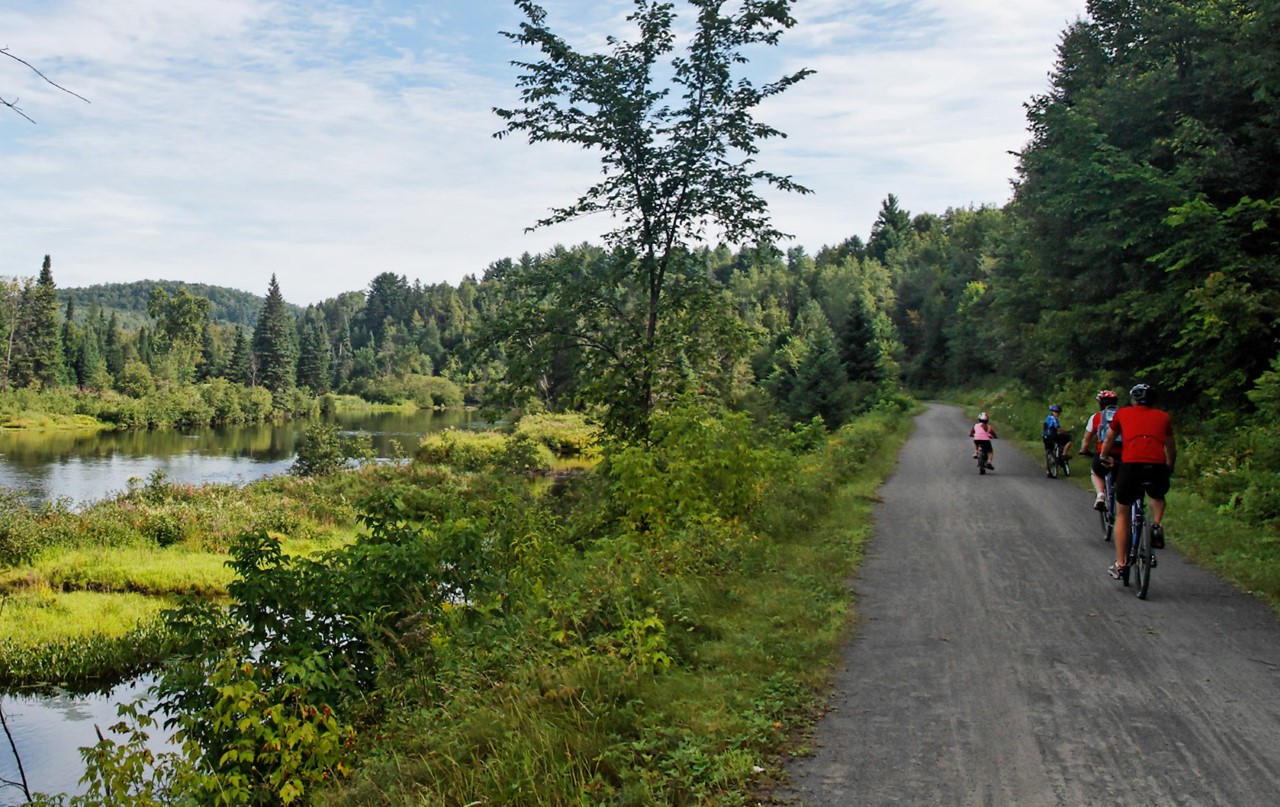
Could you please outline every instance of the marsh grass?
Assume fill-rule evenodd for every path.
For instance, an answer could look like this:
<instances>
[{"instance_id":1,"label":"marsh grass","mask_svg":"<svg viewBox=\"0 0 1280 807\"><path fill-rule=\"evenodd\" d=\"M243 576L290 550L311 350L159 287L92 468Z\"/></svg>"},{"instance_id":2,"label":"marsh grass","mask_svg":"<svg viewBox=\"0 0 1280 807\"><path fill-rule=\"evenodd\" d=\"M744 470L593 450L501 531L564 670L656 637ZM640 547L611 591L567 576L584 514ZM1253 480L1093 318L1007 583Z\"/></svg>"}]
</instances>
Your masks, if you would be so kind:
<instances>
[{"instance_id":1,"label":"marsh grass","mask_svg":"<svg viewBox=\"0 0 1280 807\"><path fill-rule=\"evenodd\" d=\"M112 681L160 661L167 652L167 637L158 615L171 603L163 599L136 594L102 594L91 592L57 593L41 586L2 596L0 602L0 681L10 688L58 685L84 688L96 681Z\"/></svg>"}]
</instances>

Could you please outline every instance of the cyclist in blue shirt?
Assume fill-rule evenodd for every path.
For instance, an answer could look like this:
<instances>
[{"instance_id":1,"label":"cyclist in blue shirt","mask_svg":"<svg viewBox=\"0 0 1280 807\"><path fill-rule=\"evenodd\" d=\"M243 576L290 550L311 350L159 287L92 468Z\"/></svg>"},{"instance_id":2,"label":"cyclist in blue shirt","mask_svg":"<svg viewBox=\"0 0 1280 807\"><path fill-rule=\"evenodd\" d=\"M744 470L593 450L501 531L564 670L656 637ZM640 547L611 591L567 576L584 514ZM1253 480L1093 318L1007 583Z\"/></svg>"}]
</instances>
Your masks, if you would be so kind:
<instances>
[{"instance_id":1,"label":"cyclist in blue shirt","mask_svg":"<svg viewBox=\"0 0 1280 807\"><path fill-rule=\"evenodd\" d=\"M1062 407L1056 403L1049 406L1049 414L1044 418L1042 433L1042 437L1046 450L1050 450L1055 443L1063 446L1063 459L1068 459L1070 455L1070 449L1072 438L1070 432L1062 429L1060 418ZM1052 477L1051 473L1046 469L1046 477Z\"/></svg>"}]
</instances>

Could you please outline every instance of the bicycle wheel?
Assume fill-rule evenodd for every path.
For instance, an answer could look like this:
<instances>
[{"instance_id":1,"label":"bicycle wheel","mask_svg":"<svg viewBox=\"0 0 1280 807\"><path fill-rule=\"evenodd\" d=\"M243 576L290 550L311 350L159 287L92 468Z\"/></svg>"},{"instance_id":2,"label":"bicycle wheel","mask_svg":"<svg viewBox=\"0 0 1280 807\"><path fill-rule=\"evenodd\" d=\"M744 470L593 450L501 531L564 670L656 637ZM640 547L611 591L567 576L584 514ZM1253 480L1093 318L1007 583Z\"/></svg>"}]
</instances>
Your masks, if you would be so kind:
<instances>
[{"instance_id":1,"label":"bicycle wheel","mask_svg":"<svg viewBox=\"0 0 1280 807\"><path fill-rule=\"evenodd\" d=\"M1059 456L1059 460L1063 473L1066 477L1070 477L1070 468L1069 459L1062 455L1060 447L1058 452Z\"/></svg>"},{"instance_id":2,"label":"bicycle wheel","mask_svg":"<svg viewBox=\"0 0 1280 807\"><path fill-rule=\"evenodd\" d=\"M1152 523L1144 521L1142 527L1135 536L1137 546L1134 570L1136 575L1136 594L1139 599L1147 599L1150 584L1153 561L1152 541Z\"/></svg>"},{"instance_id":3,"label":"bicycle wheel","mask_svg":"<svg viewBox=\"0 0 1280 807\"><path fill-rule=\"evenodd\" d=\"M1045 456L1047 476L1055 479L1058 477L1058 463L1052 449L1046 449Z\"/></svg>"},{"instance_id":4,"label":"bicycle wheel","mask_svg":"<svg viewBox=\"0 0 1280 807\"><path fill-rule=\"evenodd\" d=\"M988 456L987 452L984 450L980 450L978 456L978 471L980 475L985 475Z\"/></svg>"}]
</instances>

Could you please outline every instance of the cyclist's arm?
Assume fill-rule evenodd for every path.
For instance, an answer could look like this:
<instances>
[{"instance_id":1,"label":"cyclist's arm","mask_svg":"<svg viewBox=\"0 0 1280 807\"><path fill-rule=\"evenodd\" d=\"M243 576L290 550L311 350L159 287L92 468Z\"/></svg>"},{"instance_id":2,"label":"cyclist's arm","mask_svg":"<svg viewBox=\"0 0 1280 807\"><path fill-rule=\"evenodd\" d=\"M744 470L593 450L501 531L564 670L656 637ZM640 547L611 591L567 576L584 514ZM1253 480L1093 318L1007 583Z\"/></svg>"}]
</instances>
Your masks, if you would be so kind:
<instances>
[{"instance_id":1,"label":"cyclist's arm","mask_svg":"<svg viewBox=\"0 0 1280 807\"><path fill-rule=\"evenodd\" d=\"M1165 443L1165 451L1168 465L1171 475L1175 467L1177 456L1177 451L1172 426L1170 426Z\"/></svg>"}]
</instances>

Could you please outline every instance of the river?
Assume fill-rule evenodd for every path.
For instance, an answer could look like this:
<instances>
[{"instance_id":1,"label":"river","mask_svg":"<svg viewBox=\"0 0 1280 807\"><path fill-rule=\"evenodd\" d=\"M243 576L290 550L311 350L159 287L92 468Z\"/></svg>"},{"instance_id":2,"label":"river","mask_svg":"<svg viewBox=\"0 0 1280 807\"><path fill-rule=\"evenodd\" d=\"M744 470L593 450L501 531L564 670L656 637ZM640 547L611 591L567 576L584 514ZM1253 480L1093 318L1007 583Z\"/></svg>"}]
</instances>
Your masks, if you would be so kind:
<instances>
[{"instance_id":1,"label":"river","mask_svg":"<svg viewBox=\"0 0 1280 807\"><path fill-rule=\"evenodd\" d=\"M145 481L158 470L171 482L198 484L208 482L241 484L288 471L295 458L297 441L310 422L297 421L289 423L179 431L169 430L81 433L25 431L0 432L0 483L33 503L60 501L75 507L127 490L131 479ZM95 724L105 732L116 720L116 705L144 694L149 678L126 682L108 693L96 695L0 696L0 702L32 792L76 794L84 791L79 782L83 767L78 748L96 743ZM468 411L420 412L342 412L333 418L343 432L369 435L377 457L387 459L414 451L422 435L447 428L479 425L476 415ZM0 780L19 782L19 770L7 738L0 737ZM0 806L25 803L20 789L0 783Z\"/></svg>"},{"instance_id":2,"label":"river","mask_svg":"<svg viewBox=\"0 0 1280 807\"><path fill-rule=\"evenodd\" d=\"M244 483L287 472L295 460L297 442L310 421L292 421L284 423L181 430L146 430L110 432L0 431L0 485L35 503L69 501L73 506L95 501L126 490L131 478L144 482L157 470L173 483ZM394 457L397 442L405 453L411 453L424 434L450 427L461 427L478 422L473 411L359 412L339 413L333 419L343 431L369 435L378 458Z\"/></svg>"}]
</instances>

